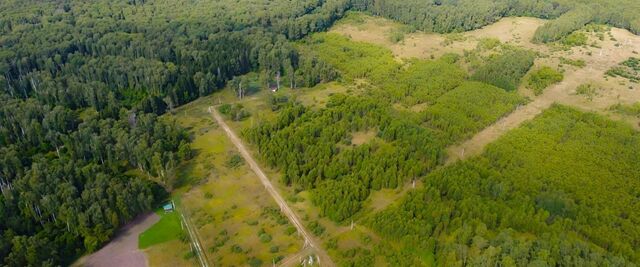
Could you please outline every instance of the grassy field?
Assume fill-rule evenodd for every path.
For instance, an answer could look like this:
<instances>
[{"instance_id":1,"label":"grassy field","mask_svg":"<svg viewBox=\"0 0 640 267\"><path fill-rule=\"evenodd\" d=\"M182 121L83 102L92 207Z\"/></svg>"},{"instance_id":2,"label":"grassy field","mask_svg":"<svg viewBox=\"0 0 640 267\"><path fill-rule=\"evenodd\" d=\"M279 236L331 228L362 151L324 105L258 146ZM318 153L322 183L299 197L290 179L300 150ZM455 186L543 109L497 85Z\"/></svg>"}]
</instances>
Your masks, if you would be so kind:
<instances>
[{"instance_id":1,"label":"grassy field","mask_svg":"<svg viewBox=\"0 0 640 267\"><path fill-rule=\"evenodd\" d=\"M180 237L183 232L181 225L179 214L178 212L174 212L166 213L163 211L155 211L161 218L158 222L144 232L140 234L139 239L138 245L140 249L145 249L151 246L180 238Z\"/></svg>"},{"instance_id":2,"label":"grassy field","mask_svg":"<svg viewBox=\"0 0 640 267\"><path fill-rule=\"evenodd\" d=\"M177 185L173 195L180 198L181 206L185 215L190 217L200 236L204 250L211 262L225 266L259 265L281 260L287 256L297 253L302 247L301 239L290 231L292 227L285 218L280 215L278 208L260 184L258 179L243 161L230 160L236 158L237 152L224 133L215 123L208 112L208 107L220 102L231 103L234 96L221 92L186 105L178 109L171 115L166 115L164 119L175 120L182 126L187 128L192 136L192 149L195 153L194 158L182 164L177 172ZM243 105L249 110L269 110L263 92L244 98ZM158 250L174 248L179 249L183 243L173 241L150 247L147 251L148 255L157 254ZM250 118L236 124L251 126L251 120L268 119L269 112L255 113ZM181 256L189 259L191 263L196 263L186 250Z\"/></svg>"}]
</instances>

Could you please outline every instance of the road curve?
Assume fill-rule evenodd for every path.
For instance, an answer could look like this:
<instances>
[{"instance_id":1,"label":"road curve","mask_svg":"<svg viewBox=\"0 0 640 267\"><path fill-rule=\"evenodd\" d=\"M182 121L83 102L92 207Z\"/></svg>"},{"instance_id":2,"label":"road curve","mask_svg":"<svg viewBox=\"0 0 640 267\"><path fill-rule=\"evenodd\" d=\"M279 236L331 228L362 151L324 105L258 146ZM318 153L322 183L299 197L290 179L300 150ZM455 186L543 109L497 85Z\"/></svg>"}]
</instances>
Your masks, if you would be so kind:
<instances>
[{"instance_id":1,"label":"road curve","mask_svg":"<svg viewBox=\"0 0 640 267\"><path fill-rule=\"evenodd\" d=\"M305 247L308 246L317 254L320 259L320 266L336 266L328 255L315 239L306 229L298 217L288 205L284 199L275 188L262 170L245 147L243 143L230 128L215 108L211 107L210 106L209 111L217 122L223 129L231 141L237 148L246 162L256 174L266 189L279 206L282 212L296 228L298 232L304 239L305 243Z\"/></svg>"}]
</instances>

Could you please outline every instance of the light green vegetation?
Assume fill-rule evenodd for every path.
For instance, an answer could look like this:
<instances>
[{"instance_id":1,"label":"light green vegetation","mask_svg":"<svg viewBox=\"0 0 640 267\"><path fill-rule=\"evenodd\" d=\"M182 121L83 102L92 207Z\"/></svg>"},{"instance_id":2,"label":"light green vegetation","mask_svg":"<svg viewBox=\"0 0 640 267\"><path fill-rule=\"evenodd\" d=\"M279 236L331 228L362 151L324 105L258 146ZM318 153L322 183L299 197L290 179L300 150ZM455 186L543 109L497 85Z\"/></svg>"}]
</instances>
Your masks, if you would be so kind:
<instances>
[{"instance_id":1,"label":"light green vegetation","mask_svg":"<svg viewBox=\"0 0 640 267\"><path fill-rule=\"evenodd\" d=\"M587 45L588 37L585 33L581 32L573 32L562 39L561 42L562 44L570 47Z\"/></svg>"},{"instance_id":2,"label":"light green vegetation","mask_svg":"<svg viewBox=\"0 0 640 267\"><path fill-rule=\"evenodd\" d=\"M161 217L159 221L147 230L140 234L138 244L139 249L145 249L151 246L180 238L181 236L185 234L181 226L180 216L178 212L174 211L175 212L166 213L161 210L155 212Z\"/></svg>"},{"instance_id":3,"label":"light green vegetation","mask_svg":"<svg viewBox=\"0 0 640 267\"><path fill-rule=\"evenodd\" d=\"M302 44L302 50L314 54L340 71L341 75L344 79L351 80L359 78L377 77L384 76L398 68L400 65L394 61L393 57L390 51L381 47L371 44L351 41L347 38L337 34L329 33L320 33L303 40Z\"/></svg>"},{"instance_id":4,"label":"light green vegetation","mask_svg":"<svg viewBox=\"0 0 640 267\"><path fill-rule=\"evenodd\" d=\"M373 255L394 246L395 242L373 238L375 234L364 227L356 227L355 233L346 229L350 220L360 221L367 216L371 192L386 188L401 188L414 179L424 175L444 161L443 147L468 137L507 114L525 101L515 93L483 83L468 81L466 73L459 65L459 56L448 55L436 60L410 60L404 63L395 62L387 49L374 45L354 42L344 37L336 37L330 34L319 34L301 43L310 47L305 49L335 66L341 74L344 84L359 83L363 91L357 96L338 94L330 95L324 107L308 108L298 104L293 99L276 111L277 116L260 122L253 127L246 124L233 124L258 150L266 165L277 169L281 182L292 187L284 190L290 193L298 208L304 211L303 221L327 243L337 245L329 252L337 262L349 262L393 264L395 259L372 259ZM377 137L352 147L352 133L375 132ZM353 61L373 61L366 66L379 66L387 70L381 73L373 70L354 71ZM389 103L409 106L425 104L424 109L419 111L402 110L391 107ZM370 241L353 240L362 234L369 237ZM433 262L434 257L426 252L424 262ZM369 57L366 51L372 51L384 57ZM294 188L306 190L299 194ZM325 88L333 91L338 87Z\"/></svg>"},{"instance_id":5,"label":"light green vegetation","mask_svg":"<svg viewBox=\"0 0 640 267\"><path fill-rule=\"evenodd\" d=\"M182 204L186 216L190 217L201 238L203 249L211 261L227 266L245 264L249 262L258 263L270 263L274 260L278 261L287 256L296 253L301 247L301 239L297 235L286 232L290 225L287 219L283 216L269 195L264 189L255 175L248 167L230 142L222 129L218 128L207 111L208 107L219 99L232 99L236 96L216 95L198 100L176 111L169 119L175 119L192 133L192 148L196 156L179 168L179 172L187 183L181 196ZM257 108L270 110L265 101L252 101L248 100L242 104L250 110ZM235 125L242 125L245 120ZM261 96L259 91L256 95ZM252 102L265 103L257 104Z\"/></svg>"},{"instance_id":6,"label":"light green vegetation","mask_svg":"<svg viewBox=\"0 0 640 267\"><path fill-rule=\"evenodd\" d=\"M578 68L582 68L586 66L586 62L585 61L581 59L577 59L575 60L563 57L560 58L560 63L570 65Z\"/></svg>"},{"instance_id":7,"label":"light green vegetation","mask_svg":"<svg viewBox=\"0 0 640 267\"><path fill-rule=\"evenodd\" d=\"M450 143L467 138L503 116L509 113L519 105L524 103L524 99L516 94L509 93L500 88L478 82L465 82L460 86L439 98L436 104L426 109L424 113L426 124L435 129L442 129L437 133L441 133L443 139Z\"/></svg>"},{"instance_id":8,"label":"light green vegetation","mask_svg":"<svg viewBox=\"0 0 640 267\"><path fill-rule=\"evenodd\" d=\"M640 102L631 105L617 104L611 107L610 109L621 114L625 115L639 117L640 119Z\"/></svg>"},{"instance_id":9,"label":"light green vegetation","mask_svg":"<svg viewBox=\"0 0 640 267\"><path fill-rule=\"evenodd\" d=\"M492 262L510 266L521 266L533 262L551 262L561 265L607 264L622 265L625 260L635 262L640 256L631 244L638 238L635 228L639 219L637 197L640 186L640 167L637 163L640 151L628 147L640 147L640 135L625 124L611 121L598 115L583 113L563 106L554 106L533 121L509 133L490 146L482 156L433 172L424 179L425 187L410 193L404 200L373 217L368 223L386 238L399 241L404 245L391 254L405 263L399 265L412 265L422 257L417 251L434 252L438 264L449 265ZM557 256L565 253L586 253L592 255L589 259L562 257ZM414 248L408 256L401 248ZM515 251L520 251L533 257L524 257ZM610 190L614 188L627 188L631 190Z\"/></svg>"},{"instance_id":10,"label":"light green vegetation","mask_svg":"<svg viewBox=\"0 0 640 267\"><path fill-rule=\"evenodd\" d=\"M613 77L620 77L625 78L634 83L640 83L640 59L632 57L625 61L621 63L617 66L609 70L606 74Z\"/></svg>"},{"instance_id":11,"label":"light green vegetation","mask_svg":"<svg viewBox=\"0 0 640 267\"><path fill-rule=\"evenodd\" d=\"M564 76L562 73L550 67L546 66L542 66L542 67L534 71L529 75L527 83L527 87L533 90L534 94L538 95L542 94L547 87L553 84L559 83L563 80Z\"/></svg>"},{"instance_id":12,"label":"light green vegetation","mask_svg":"<svg viewBox=\"0 0 640 267\"><path fill-rule=\"evenodd\" d=\"M374 92L394 102L399 102L404 105L411 106L424 103L428 104L432 104L436 102L437 98L460 85L466 76L466 73L456 63L458 55L449 55L437 60L432 61L418 60L413 60L407 63L404 67L377 77L371 77L373 83L378 85L383 89Z\"/></svg>"},{"instance_id":13,"label":"light green vegetation","mask_svg":"<svg viewBox=\"0 0 640 267\"><path fill-rule=\"evenodd\" d=\"M593 100L594 97L598 95L598 91L601 89L598 86L592 83L585 83L587 84L582 84L577 87L576 89L576 93L577 95L581 95L585 97L589 100Z\"/></svg>"}]
</instances>

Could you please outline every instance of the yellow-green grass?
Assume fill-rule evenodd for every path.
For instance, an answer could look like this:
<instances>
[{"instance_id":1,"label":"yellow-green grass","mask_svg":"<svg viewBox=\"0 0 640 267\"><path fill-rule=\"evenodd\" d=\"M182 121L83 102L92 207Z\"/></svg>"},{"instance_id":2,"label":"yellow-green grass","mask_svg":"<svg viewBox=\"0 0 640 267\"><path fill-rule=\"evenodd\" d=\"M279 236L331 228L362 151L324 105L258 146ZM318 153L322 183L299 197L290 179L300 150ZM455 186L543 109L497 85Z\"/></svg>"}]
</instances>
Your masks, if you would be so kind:
<instances>
[{"instance_id":1,"label":"yellow-green grass","mask_svg":"<svg viewBox=\"0 0 640 267\"><path fill-rule=\"evenodd\" d=\"M218 99L223 103L240 103L253 114L245 121L232 123L238 126L250 126L251 120L257 120L269 115L270 109L267 102L268 92L260 92L240 100L229 94L230 88L224 91L198 100L175 110L173 115L169 115L166 119L175 121L180 125L188 129L192 137L191 147L195 152L194 158L182 164L177 172L181 187L175 191L179 192L184 214L190 217L199 234L203 249L211 262L225 266L244 266L252 258L259 259L264 264L271 263L277 256L284 257L297 253L302 247L302 239L295 234L287 234L286 230L291 226L285 219L281 225L273 216L267 215L264 211L270 209L278 211L277 206L261 185L254 173L245 164L232 169L226 165L228 158L238 153L225 134L215 123L208 112L208 107L218 105ZM263 229L272 239L267 242L260 240L259 233ZM242 252L232 252L233 245L241 247ZM277 251L272 252L272 247L278 247Z\"/></svg>"},{"instance_id":2,"label":"yellow-green grass","mask_svg":"<svg viewBox=\"0 0 640 267\"><path fill-rule=\"evenodd\" d=\"M179 214L176 212L172 212L166 213L163 211L157 211L156 213L161 217L159 221L151 227L139 235L138 242L138 247L141 249L145 249L151 246L169 241L178 239L183 232L181 225Z\"/></svg>"},{"instance_id":3,"label":"yellow-green grass","mask_svg":"<svg viewBox=\"0 0 640 267\"><path fill-rule=\"evenodd\" d=\"M193 266L199 266L195 257L190 257L191 252L190 243L188 242L183 242L179 240L170 241L155 245L145 250L149 266L156 267Z\"/></svg>"}]
</instances>

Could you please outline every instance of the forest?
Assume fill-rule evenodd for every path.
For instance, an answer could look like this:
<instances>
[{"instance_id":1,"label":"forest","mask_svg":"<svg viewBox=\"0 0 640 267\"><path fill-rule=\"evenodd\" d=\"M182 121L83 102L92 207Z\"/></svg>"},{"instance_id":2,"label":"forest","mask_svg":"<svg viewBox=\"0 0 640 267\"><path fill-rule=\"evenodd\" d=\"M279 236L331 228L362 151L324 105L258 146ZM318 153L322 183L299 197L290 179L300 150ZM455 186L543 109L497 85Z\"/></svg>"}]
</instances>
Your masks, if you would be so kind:
<instances>
[{"instance_id":1,"label":"forest","mask_svg":"<svg viewBox=\"0 0 640 267\"><path fill-rule=\"evenodd\" d=\"M601 116L582 112L563 106L554 106L532 121L513 131L489 146L482 156L435 171L424 178L425 187L410 193L396 206L378 213L369 220L370 225L383 236L399 241L406 247L417 247L434 255L439 266L484 264L508 266L549 265L572 266L631 266L639 260L637 246L639 238L637 228L639 220L638 194L640 170L637 160L640 155L638 150L626 148L640 146L640 134L624 123L611 121ZM624 187L630 190L613 190Z\"/></svg>"},{"instance_id":2,"label":"forest","mask_svg":"<svg viewBox=\"0 0 640 267\"><path fill-rule=\"evenodd\" d=\"M8 0L0 3L0 266L67 266L80 256L97 250L110 239L119 227L152 208L176 186L175 167L194 156L189 146L190 136L176 124L158 117L186 103L229 87L241 89L279 87L304 88L330 81L368 80L364 95L334 95L322 109L313 109L287 99L272 99L277 120L263 123L243 133L246 139L257 146L266 163L281 170L285 184L313 190L313 202L333 221L343 221L357 214L372 190L397 187L424 176L436 177L439 172L430 173L445 161L444 148L474 134L527 101L514 92L537 55L527 50L503 49L470 74L458 65L459 56L449 54L437 59L398 63L389 50L323 32L351 9L391 18L427 32L459 32L479 28L506 16L529 16L550 19L534 36L536 42L558 42L587 23L602 23L640 33L640 2L633 0L599 1L547 0L435 0L431 1L347 0L166 1L162 0L32 1ZM639 241L627 224L636 218L632 209L616 217L606 209L599 213L593 206L609 204L572 200L575 188L566 187L563 192L548 192L549 197L535 195L529 191L518 197L537 200L526 209L538 211L536 235L546 229L553 233L536 241L517 239L540 255L561 259L544 246L562 239L582 255L594 255L595 263L610 264L640 260L633 246ZM473 222L473 229L486 229L480 251L502 256L486 243L500 233L496 219L489 218ZM440 262L468 259L428 243L423 246L432 250ZM358 131L376 131L376 137L362 145L351 144L351 136ZM251 116L241 106L231 105L221 108L236 121ZM631 59L609 75L637 75L637 64ZM436 225L431 229L396 228L419 231L434 240L447 232ZM423 196L444 198L435 177ZM585 223L591 210L596 221L615 220L615 227L598 222L594 228ZM395 103L409 109L424 103L427 107L414 113L394 107ZM240 76L251 72L260 73L260 80L245 81ZM562 229L573 229L578 237L564 238ZM370 222L383 233L384 213L379 222ZM587 122L598 126L607 123L597 118ZM555 112L577 116L574 112L556 108ZM478 165L481 170L509 169ZM637 171L632 164L621 161L629 171ZM456 202L445 198L445 206Z\"/></svg>"},{"instance_id":3,"label":"forest","mask_svg":"<svg viewBox=\"0 0 640 267\"><path fill-rule=\"evenodd\" d=\"M445 161L444 148L470 136L514 110L517 106L525 103L524 99L513 92L484 83L466 79L468 75L457 64L459 57L448 55L436 60L414 60L403 67L390 57L390 51L378 46L352 41L334 34L318 33L301 42L307 52L314 51L318 57L336 67L343 80L365 78L372 82L363 95L351 95L337 94L330 97L325 107L318 110L309 108L292 101L279 112L275 120L262 122L257 126L244 131L244 137L257 146L261 156L268 165L280 169L283 183L289 185L313 191L313 202L322 209L322 214L337 222L350 218L359 211L372 190L387 188L397 188L427 174ZM374 130L377 136L365 144L354 145L351 140L354 133ZM393 103L430 103L428 107L420 112L399 110L393 107ZM502 56L504 61L519 62L519 58ZM511 55L511 50L506 50L503 55ZM357 62L370 62L365 65Z\"/></svg>"}]
</instances>

